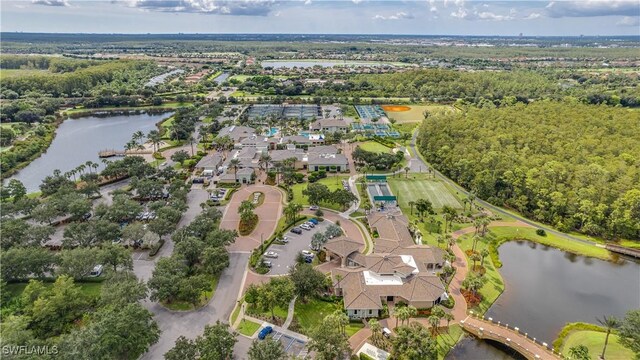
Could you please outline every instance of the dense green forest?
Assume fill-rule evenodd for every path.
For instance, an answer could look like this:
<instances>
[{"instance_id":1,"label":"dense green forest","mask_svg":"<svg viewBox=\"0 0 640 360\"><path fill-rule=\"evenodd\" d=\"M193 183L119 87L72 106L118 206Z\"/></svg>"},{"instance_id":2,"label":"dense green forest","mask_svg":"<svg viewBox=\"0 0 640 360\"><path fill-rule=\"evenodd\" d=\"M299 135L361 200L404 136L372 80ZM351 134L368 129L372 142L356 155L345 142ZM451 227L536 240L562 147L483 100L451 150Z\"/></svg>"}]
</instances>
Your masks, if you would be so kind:
<instances>
[{"instance_id":1,"label":"dense green forest","mask_svg":"<svg viewBox=\"0 0 640 360\"><path fill-rule=\"evenodd\" d=\"M11 98L13 94L20 96L28 95L33 97L34 94L49 95L55 97L79 97L91 95L90 90L111 91L121 95L128 95L139 91L144 82L153 76L162 72L155 63L138 61L115 61L94 63L82 60L65 61L53 60L39 62L40 57L36 57L27 66L31 65L38 69L46 68L48 72L29 74L24 76L3 78L1 84L4 97ZM3 64L6 62L10 70L20 63L13 61L14 57L10 57L6 60L2 59Z\"/></svg>"},{"instance_id":2,"label":"dense green forest","mask_svg":"<svg viewBox=\"0 0 640 360\"><path fill-rule=\"evenodd\" d=\"M577 230L588 234L613 238L627 238L640 239L640 111L614 107L585 105L575 102L538 101L527 105L519 104L497 108L466 107L462 112L432 115L420 127L419 147L426 159L442 172L489 202L510 207L534 219L554 225L563 231Z\"/></svg>"}]
</instances>

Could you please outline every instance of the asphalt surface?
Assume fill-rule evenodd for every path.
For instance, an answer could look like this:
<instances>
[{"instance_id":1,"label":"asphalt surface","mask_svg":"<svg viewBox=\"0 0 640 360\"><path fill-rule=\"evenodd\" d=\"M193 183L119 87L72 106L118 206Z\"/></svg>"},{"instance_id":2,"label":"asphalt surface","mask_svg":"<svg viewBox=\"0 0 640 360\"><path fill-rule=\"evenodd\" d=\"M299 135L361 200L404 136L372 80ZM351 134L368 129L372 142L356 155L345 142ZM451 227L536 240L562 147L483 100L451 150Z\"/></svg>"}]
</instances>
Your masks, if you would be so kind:
<instances>
[{"instance_id":1,"label":"asphalt surface","mask_svg":"<svg viewBox=\"0 0 640 360\"><path fill-rule=\"evenodd\" d=\"M230 253L230 266L222 273L212 300L209 304L197 310L186 312L177 312L171 311L154 302L146 301L142 304L152 312L162 332L159 340L141 359L162 359L165 353L173 347L176 339L181 335L192 339L202 334L205 326L214 323L218 320L222 322L227 322L232 311L236 304L236 300L243 282L244 272L248 263L249 254L237 253ZM251 341L239 335L235 350L237 359L243 359L249 348Z\"/></svg>"},{"instance_id":2,"label":"asphalt surface","mask_svg":"<svg viewBox=\"0 0 640 360\"><path fill-rule=\"evenodd\" d=\"M298 253L303 250L311 250L310 245L313 234L317 232L324 232L331 222L325 220L317 225L309 231L302 229L303 233L299 235L290 232L290 231L285 234L289 239L289 243L285 245L272 244L266 251L274 251L278 254L278 258L265 258L265 260L272 262L272 267L268 275L280 275L288 273L291 265L294 265Z\"/></svg>"}]
</instances>

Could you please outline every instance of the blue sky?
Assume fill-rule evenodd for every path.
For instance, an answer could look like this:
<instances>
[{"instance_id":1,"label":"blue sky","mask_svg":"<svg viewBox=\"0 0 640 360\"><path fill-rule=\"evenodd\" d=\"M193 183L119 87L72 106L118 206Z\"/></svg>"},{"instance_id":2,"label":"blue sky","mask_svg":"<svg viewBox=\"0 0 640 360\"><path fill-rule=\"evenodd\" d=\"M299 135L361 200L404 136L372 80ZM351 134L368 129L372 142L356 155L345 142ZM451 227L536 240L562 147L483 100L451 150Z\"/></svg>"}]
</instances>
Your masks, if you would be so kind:
<instances>
[{"instance_id":1,"label":"blue sky","mask_svg":"<svg viewBox=\"0 0 640 360\"><path fill-rule=\"evenodd\" d=\"M545 0L515 1L424 0L420 1L320 0L126 0L101 1L81 0L43 0L21 1L1 0L0 30L5 31L44 32L132 33L302 33L468 35L585 35L640 35L640 0L596 0L554 1Z\"/></svg>"}]
</instances>

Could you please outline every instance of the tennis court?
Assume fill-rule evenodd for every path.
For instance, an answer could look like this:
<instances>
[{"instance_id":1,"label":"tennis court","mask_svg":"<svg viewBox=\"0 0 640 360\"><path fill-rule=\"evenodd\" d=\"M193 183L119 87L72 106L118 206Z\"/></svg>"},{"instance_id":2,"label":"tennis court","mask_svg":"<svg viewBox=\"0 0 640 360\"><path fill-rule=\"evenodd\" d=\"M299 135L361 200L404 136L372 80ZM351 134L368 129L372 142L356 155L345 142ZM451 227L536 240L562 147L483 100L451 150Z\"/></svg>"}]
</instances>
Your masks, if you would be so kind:
<instances>
[{"instance_id":1,"label":"tennis court","mask_svg":"<svg viewBox=\"0 0 640 360\"><path fill-rule=\"evenodd\" d=\"M461 204L442 182L426 179L408 179L400 177L401 178L388 178L388 183L392 190L399 198L399 203L402 208L409 208L408 202L423 198L427 199L432 203L434 208L438 209L446 205L456 208L462 208Z\"/></svg>"},{"instance_id":2,"label":"tennis court","mask_svg":"<svg viewBox=\"0 0 640 360\"><path fill-rule=\"evenodd\" d=\"M376 105L354 105L355 108L360 118L365 119L370 119L382 117L386 115L380 106Z\"/></svg>"}]
</instances>

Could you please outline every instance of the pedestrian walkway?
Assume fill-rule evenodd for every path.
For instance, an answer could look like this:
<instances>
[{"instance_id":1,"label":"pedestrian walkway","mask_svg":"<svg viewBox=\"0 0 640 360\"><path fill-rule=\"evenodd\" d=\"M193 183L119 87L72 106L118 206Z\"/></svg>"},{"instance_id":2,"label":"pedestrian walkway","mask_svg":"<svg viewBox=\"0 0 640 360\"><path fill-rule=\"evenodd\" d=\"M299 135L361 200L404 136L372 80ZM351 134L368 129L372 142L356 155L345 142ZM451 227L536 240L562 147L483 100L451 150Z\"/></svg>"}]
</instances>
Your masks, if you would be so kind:
<instances>
[{"instance_id":1,"label":"pedestrian walkway","mask_svg":"<svg viewBox=\"0 0 640 360\"><path fill-rule=\"evenodd\" d=\"M287 317L283 325L281 326L285 329L288 329L291 324L292 321L294 316L294 312L295 304L297 298L297 294L290 302L288 308L288 312Z\"/></svg>"}]
</instances>

